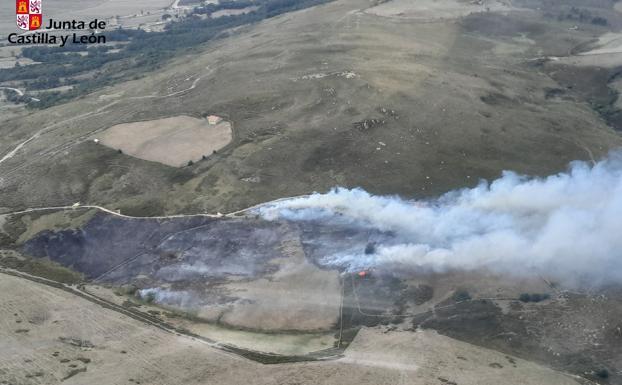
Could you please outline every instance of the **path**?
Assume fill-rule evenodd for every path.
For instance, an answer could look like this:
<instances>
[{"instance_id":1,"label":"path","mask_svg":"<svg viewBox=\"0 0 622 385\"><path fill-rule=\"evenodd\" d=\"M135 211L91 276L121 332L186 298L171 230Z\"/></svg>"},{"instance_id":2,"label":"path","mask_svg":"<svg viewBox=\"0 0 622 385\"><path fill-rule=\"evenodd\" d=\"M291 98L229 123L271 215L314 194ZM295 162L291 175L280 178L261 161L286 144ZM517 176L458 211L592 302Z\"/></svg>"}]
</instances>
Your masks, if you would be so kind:
<instances>
[{"instance_id":1,"label":"path","mask_svg":"<svg viewBox=\"0 0 622 385\"><path fill-rule=\"evenodd\" d=\"M15 92L20 96L24 96L25 94L24 92L19 89L11 87L9 87L1 86L0 89L4 89L11 90ZM41 100L31 96L27 96L33 101L39 102Z\"/></svg>"},{"instance_id":2,"label":"path","mask_svg":"<svg viewBox=\"0 0 622 385\"><path fill-rule=\"evenodd\" d=\"M15 92L20 96L24 96L24 92L19 89L11 87L6 87L2 86L0 89L6 89L11 90Z\"/></svg>"},{"instance_id":3,"label":"path","mask_svg":"<svg viewBox=\"0 0 622 385\"><path fill-rule=\"evenodd\" d=\"M189 92L195 89L202 78L209 75L214 71L207 66L207 73L197 77L189 87L182 90L164 95L155 95L133 96L114 101L103 106L95 110L66 119L43 128L8 152L0 160L0 164L11 158L27 144L43 134L53 131L57 128L64 124L80 119L88 118L102 113L111 107L127 100L137 100L155 98L166 98L180 95L184 93ZM72 144L72 141L66 142L54 148L48 149L52 151L60 146L63 151L69 148L66 146L69 142L69 147L74 145L82 142L92 135L101 130L95 130L79 137L77 142ZM4 173L4 177L8 176L28 165L34 161L49 153L49 151L46 151L15 168Z\"/></svg>"}]
</instances>

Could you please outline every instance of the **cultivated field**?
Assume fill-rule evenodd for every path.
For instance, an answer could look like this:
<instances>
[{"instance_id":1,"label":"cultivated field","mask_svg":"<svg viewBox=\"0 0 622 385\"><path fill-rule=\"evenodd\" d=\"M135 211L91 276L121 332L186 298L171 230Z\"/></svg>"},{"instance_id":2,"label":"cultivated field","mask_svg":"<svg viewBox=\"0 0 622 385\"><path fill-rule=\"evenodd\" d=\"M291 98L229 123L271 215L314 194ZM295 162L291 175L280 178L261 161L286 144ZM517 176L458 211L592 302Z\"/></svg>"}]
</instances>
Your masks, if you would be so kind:
<instances>
[{"instance_id":1,"label":"cultivated field","mask_svg":"<svg viewBox=\"0 0 622 385\"><path fill-rule=\"evenodd\" d=\"M184 166L190 161L198 161L204 156L208 156L227 145L232 139L231 123L223 121L215 125L210 125L206 119L199 119L187 116L177 116L168 118L115 125L106 130L98 137L103 144L113 149L119 149L127 154L144 160L153 161L176 167Z\"/></svg>"}]
</instances>

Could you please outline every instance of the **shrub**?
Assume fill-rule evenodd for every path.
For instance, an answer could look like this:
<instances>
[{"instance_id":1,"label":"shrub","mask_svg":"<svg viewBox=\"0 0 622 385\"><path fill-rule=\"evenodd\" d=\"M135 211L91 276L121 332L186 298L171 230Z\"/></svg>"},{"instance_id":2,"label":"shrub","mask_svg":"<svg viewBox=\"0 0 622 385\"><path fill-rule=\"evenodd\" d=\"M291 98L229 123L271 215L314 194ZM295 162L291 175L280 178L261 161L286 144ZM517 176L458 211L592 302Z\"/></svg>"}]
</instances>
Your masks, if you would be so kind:
<instances>
[{"instance_id":1,"label":"shrub","mask_svg":"<svg viewBox=\"0 0 622 385\"><path fill-rule=\"evenodd\" d=\"M531 301L531 297L530 294L526 293L522 293L521 295L520 293L519 300L522 302L529 302Z\"/></svg>"},{"instance_id":2,"label":"shrub","mask_svg":"<svg viewBox=\"0 0 622 385\"><path fill-rule=\"evenodd\" d=\"M155 293L151 292L148 292L143 299L148 303L152 303L154 302L156 297Z\"/></svg>"},{"instance_id":3,"label":"shrub","mask_svg":"<svg viewBox=\"0 0 622 385\"><path fill-rule=\"evenodd\" d=\"M603 368L598 370L595 373L599 378L606 379L609 377L609 373L607 369Z\"/></svg>"},{"instance_id":4,"label":"shrub","mask_svg":"<svg viewBox=\"0 0 622 385\"><path fill-rule=\"evenodd\" d=\"M471 300L471 297L469 292L463 289L456 291L453 296L454 301L459 302L461 302Z\"/></svg>"},{"instance_id":5,"label":"shrub","mask_svg":"<svg viewBox=\"0 0 622 385\"><path fill-rule=\"evenodd\" d=\"M547 293L533 293L531 294L527 293L524 293L520 294L519 299L522 302L540 302L544 300L550 299L550 295Z\"/></svg>"},{"instance_id":6,"label":"shrub","mask_svg":"<svg viewBox=\"0 0 622 385\"><path fill-rule=\"evenodd\" d=\"M376 247L374 242L368 242L366 246L364 252L366 255L370 255L375 253L376 251Z\"/></svg>"}]
</instances>

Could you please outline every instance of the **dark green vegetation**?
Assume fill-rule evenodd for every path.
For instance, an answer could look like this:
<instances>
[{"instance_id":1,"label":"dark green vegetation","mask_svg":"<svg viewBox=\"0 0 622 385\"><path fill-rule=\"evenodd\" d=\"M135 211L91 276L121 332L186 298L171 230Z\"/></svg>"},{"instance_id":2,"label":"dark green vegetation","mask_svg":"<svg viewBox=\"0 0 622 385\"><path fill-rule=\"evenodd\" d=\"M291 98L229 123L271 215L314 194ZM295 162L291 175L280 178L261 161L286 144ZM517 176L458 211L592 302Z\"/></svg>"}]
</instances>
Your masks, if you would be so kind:
<instances>
[{"instance_id":1,"label":"dark green vegetation","mask_svg":"<svg viewBox=\"0 0 622 385\"><path fill-rule=\"evenodd\" d=\"M608 21L605 17L597 16L592 15L591 11L588 9L573 6L569 9L563 10L556 15L550 12L545 13L545 17L556 17L558 21L570 21L582 23L590 23L596 25L604 26L608 25Z\"/></svg>"},{"instance_id":2,"label":"dark green vegetation","mask_svg":"<svg viewBox=\"0 0 622 385\"><path fill-rule=\"evenodd\" d=\"M244 349L239 348L231 345L223 345L223 349L237 354L248 359L264 364L278 364L300 362L311 361L315 361L318 359L312 355L302 356L296 356L294 355L290 356L274 354L270 354Z\"/></svg>"},{"instance_id":3,"label":"dark green vegetation","mask_svg":"<svg viewBox=\"0 0 622 385\"><path fill-rule=\"evenodd\" d=\"M550 295L547 293L533 293L531 294L527 293L524 293L520 294L519 299L522 302L539 302L550 299Z\"/></svg>"},{"instance_id":4,"label":"dark green vegetation","mask_svg":"<svg viewBox=\"0 0 622 385\"><path fill-rule=\"evenodd\" d=\"M211 3L197 7L193 9L192 14L198 14L196 15L205 14L210 15L214 12L225 9L243 9L252 6L258 5L258 3L249 0L235 1L225 0L227 1L221 1L217 4ZM289 1L284 1L280 4L287 4ZM291 6L296 2L289 2Z\"/></svg>"},{"instance_id":5,"label":"dark green vegetation","mask_svg":"<svg viewBox=\"0 0 622 385\"><path fill-rule=\"evenodd\" d=\"M31 98L25 95L20 95L17 91L10 89L6 89L6 88L2 90L5 96L6 100L12 103L18 104L23 103L27 103L31 101Z\"/></svg>"},{"instance_id":6,"label":"dark green vegetation","mask_svg":"<svg viewBox=\"0 0 622 385\"><path fill-rule=\"evenodd\" d=\"M550 63L546 63L543 67L544 70L548 71L555 80L560 84L561 88L552 90L548 97L551 98L561 98L565 97L575 100L584 100L611 126L617 130L622 131L622 111L615 105L619 97L619 92L609 86L610 84L619 79L622 74L622 66L612 68L590 67L582 67L562 66Z\"/></svg>"},{"instance_id":7,"label":"dark green vegetation","mask_svg":"<svg viewBox=\"0 0 622 385\"><path fill-rule=\"evenodd\" d=\"M459 289L461 290L456 291L452 297L452 299L456 302L462 302L466 301L471 300L471 296L468 291L467 291L463 289Z\"/></svg>"},{"instance_id":8,"label":"dark green vegetation","mask_svg":"<svg viewBox=\"0 0 622 385\"><path fill-rule=\"evenodd\" d=\"M22 52L22 56L41 63L27 66L18 66L6 69L0 69L0 84L7 82L19 82L28 89L43 90L63 86L72 86L72 90L65 92L54 91L40 94L38 102L32 102L27 105L33 108L46 108L120 81L139 77L162 66L163 62L207 41L222 36L225 30L256 22L285 13L323 3L330 0L260 0L250 4L260 7L255 11L245 14L216 18L199 18L199 14L209 14L220 9L243 8L249 6L244 2L225 2L218 5L209 5L192 12L189 17L168 24L163 32L146 32L141 30L119 29L105 32L108 45L98 45L84 51L84 45L69 43L63 47L27 47ZM12 96L11 101L30 102L30 98L18 100ZM111 52L111 48L118 48L117 52ZM127 42L121 46L114 43Z\"/></svg>"},{"instance_id":9,"label":"dark green vegetation","mask_svg":"<svg viewBox=\"0 0 622 385\"><path fill-rule=\"evenodd\" d=\"M0 267L18 270L30 274L63 283L70 284L80 283L83 279L82 275L57 263L44 259L35 259L12 255L3 255L0 250Z\"/></svg>"}]
</instances>

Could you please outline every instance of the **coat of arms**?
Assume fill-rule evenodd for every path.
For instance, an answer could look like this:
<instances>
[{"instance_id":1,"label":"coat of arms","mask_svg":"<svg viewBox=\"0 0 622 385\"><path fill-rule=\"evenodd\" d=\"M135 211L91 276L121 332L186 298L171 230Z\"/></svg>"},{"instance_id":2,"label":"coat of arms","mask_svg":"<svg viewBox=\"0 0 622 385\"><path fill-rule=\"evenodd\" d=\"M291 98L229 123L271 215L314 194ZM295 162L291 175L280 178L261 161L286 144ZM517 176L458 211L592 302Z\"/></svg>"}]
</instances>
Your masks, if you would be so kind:
<instances>
[{"instance_id":1,"label":"coat of arms","mask_svg":"<svg viewBox=\"0 0 622 385\"><path fill-rule=\"evenodd\" d=\"M42 0L16 0L16 22L18 27L23 30L35 30L40 28L42 24Z\"/></svg>"}]
</instances>

